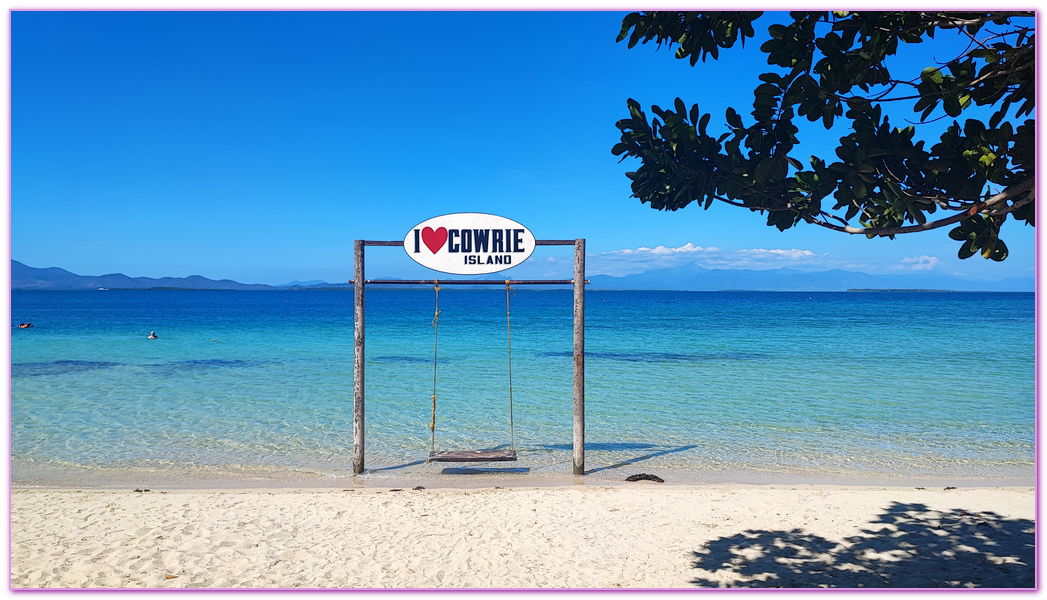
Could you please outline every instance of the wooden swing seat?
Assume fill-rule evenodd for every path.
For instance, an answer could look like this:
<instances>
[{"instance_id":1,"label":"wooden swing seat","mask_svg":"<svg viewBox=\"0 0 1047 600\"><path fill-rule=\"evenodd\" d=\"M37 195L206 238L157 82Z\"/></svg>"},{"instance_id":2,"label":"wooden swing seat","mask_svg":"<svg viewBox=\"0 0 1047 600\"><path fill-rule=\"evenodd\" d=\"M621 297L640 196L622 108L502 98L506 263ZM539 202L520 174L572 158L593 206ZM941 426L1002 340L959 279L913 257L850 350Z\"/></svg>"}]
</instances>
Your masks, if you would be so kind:
<instances>
[{"instance_id":1,"label":"wooden swing seat","mask_svg":"<svg viewBox=\"0 0 1047 600\"><path fill-rule=\"evenodd\" d=\"M517 456L515 450L455 450L447 451L431 452L429 456L429 462L483 462L506 461L517 461Z\"/></svg>"}]
</instances>

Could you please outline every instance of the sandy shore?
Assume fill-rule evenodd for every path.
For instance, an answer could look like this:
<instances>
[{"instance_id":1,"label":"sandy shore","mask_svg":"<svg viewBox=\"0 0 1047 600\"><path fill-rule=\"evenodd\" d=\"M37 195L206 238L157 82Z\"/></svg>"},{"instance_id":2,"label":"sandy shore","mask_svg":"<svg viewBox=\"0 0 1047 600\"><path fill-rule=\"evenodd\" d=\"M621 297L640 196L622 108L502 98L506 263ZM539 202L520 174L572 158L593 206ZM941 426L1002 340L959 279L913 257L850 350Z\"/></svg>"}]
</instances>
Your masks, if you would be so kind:
<instances>
[{"instance_id":1,"label":"sandy shore","mask_svg":"<svg viewBox=\"0 0 1047 600\"><path fill-rule=\"evenodd\" d=\"M1026 487L940 489L809 486L673 486L647 482L616 485L585 485L537 488L288 490L171 490L133 491L13 490L12 495L12 587L205 588L680 588L732 586L787 587L1028 587L1034 585L1034 489Z\"/></svg>"}]
</instances>

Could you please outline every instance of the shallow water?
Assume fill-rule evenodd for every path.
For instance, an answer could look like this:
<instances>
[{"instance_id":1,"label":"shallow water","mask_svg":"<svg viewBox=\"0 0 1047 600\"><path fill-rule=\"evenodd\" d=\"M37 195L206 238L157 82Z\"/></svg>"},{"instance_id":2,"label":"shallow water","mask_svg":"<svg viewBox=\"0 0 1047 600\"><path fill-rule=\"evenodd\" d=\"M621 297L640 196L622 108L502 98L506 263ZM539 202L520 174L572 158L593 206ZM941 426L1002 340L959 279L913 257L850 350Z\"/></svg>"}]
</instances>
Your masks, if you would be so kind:
<instances>
[{"instance_id":1,"label":"shallow water","mask_svg":"<svg viewBox=\"0 0 1047 600\"><path fill-rule=\"evenodd\" d=\"M687 481L881 482L934 480L1032 483L1034 476L1034 294L918 293L588 292L586 297L586 465L593 477L621 478L632 472L666 472ZM225 292L116 290L92 292L12 292L12 321L33 321L33 329L12 329L12 458L15 483L105 483L125 476L256 481L307 479L341 481L352 476L353 314L352 291ZM510 431L505 291L456 289L441 290L437 366L437 450L504 447L514 440L519 462L492 466L526 469L529 480L570 476L572 427L572 292L518 290L511 298L513 427ZM434 292L368 288L366 392L368 479L437 478L447 465L421 463L428 454L433 384Z\"/></svg>"}]
</instances>

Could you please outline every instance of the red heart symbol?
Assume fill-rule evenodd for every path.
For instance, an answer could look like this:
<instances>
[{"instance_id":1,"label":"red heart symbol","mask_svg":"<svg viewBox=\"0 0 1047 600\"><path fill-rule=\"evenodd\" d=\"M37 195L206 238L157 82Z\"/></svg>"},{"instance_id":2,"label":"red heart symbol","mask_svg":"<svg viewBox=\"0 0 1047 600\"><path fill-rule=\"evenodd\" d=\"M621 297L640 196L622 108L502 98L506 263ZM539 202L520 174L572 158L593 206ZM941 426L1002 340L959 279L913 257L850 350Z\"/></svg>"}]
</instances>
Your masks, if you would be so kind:
<instances>
[{"instance_id":1,"label":"red heart symbol","mask_svg":"<svg viewBox=\"0 0 1047 600\"><path fill-rule=\"evenodd\" d=\"M430 250L434 254L443 247L447 239L448 235L447 228L441 227L435 230L429 227L424 227L421 233L422 239L424 243Z\"/></svg>"}]
</instances>

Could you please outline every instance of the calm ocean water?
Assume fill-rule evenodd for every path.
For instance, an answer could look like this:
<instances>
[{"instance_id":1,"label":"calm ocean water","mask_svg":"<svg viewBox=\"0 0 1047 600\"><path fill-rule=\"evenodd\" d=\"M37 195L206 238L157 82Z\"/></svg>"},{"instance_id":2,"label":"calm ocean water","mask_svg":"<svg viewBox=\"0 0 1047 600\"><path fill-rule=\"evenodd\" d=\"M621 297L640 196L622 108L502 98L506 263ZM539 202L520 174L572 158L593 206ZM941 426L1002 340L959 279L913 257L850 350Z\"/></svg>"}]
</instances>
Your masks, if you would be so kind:
<instances>
[{"instance_id":1,"label":"calm ocean water","mask_svg":"<svg viewBox=\"0 0 1047 600\"><path fill-rule=\"evenodd\" d=\"M695 482L984 482L1032 484L1034 477L1034 294L973 293L739 293L588 291L586 298L586 465L593 478L619 479L636 472L658 473L668 480ZM352 477L353 311L351 291L228 292L174 291L12 292L12 320L36 325L11 331L11 441L14 484L116 485L128 482L249 483L315 480L344 483ZM437 479L448 465L426 464L433 379L433 290L367 289L367 480ZM505 291L443 288L440 297L436 449L497 448L510 442ZM570 476L572 427L572 292L520 290L510 298L515 445L521 460L511 465L536 482Z\"/></svg>"}]
</instances>

